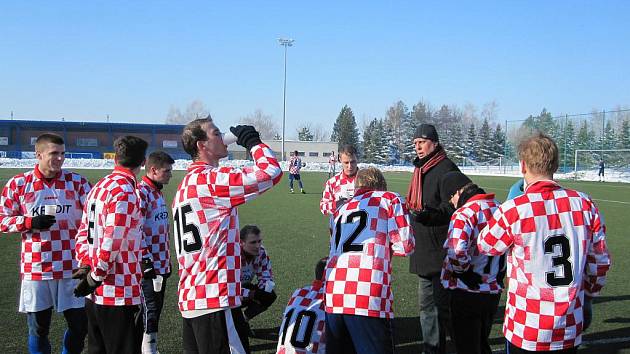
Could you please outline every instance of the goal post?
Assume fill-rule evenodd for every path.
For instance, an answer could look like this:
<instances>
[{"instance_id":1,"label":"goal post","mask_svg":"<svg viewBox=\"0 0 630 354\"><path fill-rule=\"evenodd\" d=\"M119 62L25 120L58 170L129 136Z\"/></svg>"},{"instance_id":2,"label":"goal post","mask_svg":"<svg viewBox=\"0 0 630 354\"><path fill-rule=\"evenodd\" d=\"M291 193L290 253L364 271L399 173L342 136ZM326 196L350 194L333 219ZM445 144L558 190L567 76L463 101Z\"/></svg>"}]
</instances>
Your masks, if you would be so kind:
<instances>
[{"instance_id":1,"label":"goal post","mask_svg":"<svg viewBox=\"0 0 630 354\"><path fill-rule=\"evenodd\" d=\"M606 170L626 170L630 165L630 149L576 149L574 153L574 166L573 175L574 179L578 179L579 177L580 166L588 166L589 169L597 170L600 159L603 159Z\"/></svg>"}]
</instances>

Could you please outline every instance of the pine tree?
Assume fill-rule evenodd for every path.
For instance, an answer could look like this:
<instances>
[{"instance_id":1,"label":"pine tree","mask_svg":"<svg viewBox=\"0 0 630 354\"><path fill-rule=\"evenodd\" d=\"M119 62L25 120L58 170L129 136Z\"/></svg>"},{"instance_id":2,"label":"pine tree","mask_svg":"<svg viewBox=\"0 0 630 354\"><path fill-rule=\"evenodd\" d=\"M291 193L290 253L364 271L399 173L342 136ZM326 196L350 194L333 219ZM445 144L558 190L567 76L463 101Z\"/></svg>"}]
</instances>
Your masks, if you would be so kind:
<instances>
[{"instance_id":1,"label":"pine tree","mask_svg":"<svg viewBox=\"0 0 630 354\"><path fill-rule=\"evenodd\" d=\"M386 114L385 123L387 127L391 132L393 138L393 142L396 146L399 157L405 159L408 155L406 152L408 143L404 140L408 137L405 130L409 128L409 122L410 120L408 108L402 101L398 101L387 110Z\"/></svg>"},{"instance_id":2,"label":"pine tree","mask_svg":"<svg viewBox=\"0 0 630 354\"><path fill-rule=\"evenodd\" d=\"M359 142L359 133L357 127L355 118L351 108L345 105L341 110L334 125L330 140L337 142L339 147L347 144L357 147Z\"/></svg>"},{"instance_id":3,"label":"pine tree","mask_svg":"<svg viewBox=\"0 0 630 354\"><path fill-rule=\"evenodd\" d=\"M310 130L306 125L298 130L298 140L301 141L313 141L314 136L313 135Z\"/></svg>"},{"instance_id":4,"label":"pine tree","mask_svg":"<svg viewBox=\"0 0 630 354\"><path fill-rule=\"evenodd\" d=\"M628 120L623 120L621 124L620 128L617 134L617 148L620 149L630 149L630 121Z\"/></svg>"},{"instance_id":5,"label":"pine tree","mask_svg":"<svg viewBox=\"0 0 630 354\"><path fill-rule=\"evenodd\" d=\"M503 132L501 124L497 124L495 128L492 140L493 144L493 158L497 158L505 156L505 147L506 137L504 132Z\"/></svg>"},{"instance_id":6,"label":"pine tree","mask_svg":"<svg viewBox=\"0 0 630 354\"><path fill-rule=\"evenodd\" d=\"M455 124L452 128L452 141L445 149L449 158L458 165L463 162L465 155L465 142L464 135L461 124Z\"/></svg>"},{"instance_id":7,"label":"pine tree","mask_svg":"<svg viewBox=\"0 0 630 354\"><path fill-rule=\"evenodd\" d=\"M363 152L362 159L366 162L370 163L374 162L375 157L376 153L376 144L373 138L375 134L375 129L378 119L374 118L363 131Z\"/></svg>"},{"instance_id":8,"label":"pine tree","mask_svg":"<svg viewBox=\"0 0 630 354\"><path fill-rule=\"evenodd\" d=\"M465 147L466 151L466 156L468 159L477 160L477 153L478 149L477 142L477 138L475 126L474 124L471 124L468 129L468 130L466 138L466 143Z\"/></svg>"},{"instance_id":9,"label":"pine tree","mask_svg":"<svg viewBox=\"0 0 630 354\"><path fill-rule=\"evenodd\" d=\"M488 120L484 117L477 139L478 150L477 155L479 162L487 162L492 158L492 154L493 144L491 140L491 132Z\"/></svg>"}]
</instances>

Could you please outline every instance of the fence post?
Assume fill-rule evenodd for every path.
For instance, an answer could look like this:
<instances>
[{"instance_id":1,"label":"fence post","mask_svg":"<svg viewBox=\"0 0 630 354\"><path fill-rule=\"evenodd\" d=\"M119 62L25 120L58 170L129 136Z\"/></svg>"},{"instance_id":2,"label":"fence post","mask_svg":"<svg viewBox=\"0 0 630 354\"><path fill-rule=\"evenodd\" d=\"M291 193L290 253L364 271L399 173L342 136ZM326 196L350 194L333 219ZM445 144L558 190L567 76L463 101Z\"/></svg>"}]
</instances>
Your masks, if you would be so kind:
<instances>
[{"instance_id":1,"label":"fence post","mask_svg":"<svg viewBox=\"0 0 630 354\"><path fill-rule=\"evenodd\" d=\"M567 171L567 165L566 167L567 161L567 136L566 134L568 122L568 114L565 114L564 134L564 156L563 161L564 159L563 166L563 173L566 173Z\"/></svg>"}]
</instances>

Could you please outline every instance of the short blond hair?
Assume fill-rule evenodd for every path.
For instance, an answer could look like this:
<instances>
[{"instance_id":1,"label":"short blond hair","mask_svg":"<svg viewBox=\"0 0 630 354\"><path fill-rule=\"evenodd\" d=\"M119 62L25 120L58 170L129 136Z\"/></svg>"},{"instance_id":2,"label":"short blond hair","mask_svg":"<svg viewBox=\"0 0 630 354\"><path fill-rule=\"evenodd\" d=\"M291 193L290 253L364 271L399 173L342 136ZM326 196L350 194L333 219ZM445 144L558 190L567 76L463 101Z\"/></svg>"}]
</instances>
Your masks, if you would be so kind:
<instances>
[{"instance_id":1,"label":"short blond hair","mask_svg":"<svg viewBox=\"0 0 630 354\"><path fill-rule=\"evenodd\" d=\"M387 190L387 184L385 179L383 175L380 170L374 167L369 167L364 169L360 169L357 173L355 181L355 188L359 189L363 188L368 189L383 191Z\"/></svg>"},{"instance_id":2,"label":"short blond hair","mask_svg":"<svg viewBox=\"0 0 630 354\"><path fill-rule=\"evenodd\" d=\"M538 132L522 140L518 147L518 155L520 159L532 173L542 175L552 175L558 170L559 162L559 153L557 145L552 138L540 132Z\"/></svg>"}]
</instances>

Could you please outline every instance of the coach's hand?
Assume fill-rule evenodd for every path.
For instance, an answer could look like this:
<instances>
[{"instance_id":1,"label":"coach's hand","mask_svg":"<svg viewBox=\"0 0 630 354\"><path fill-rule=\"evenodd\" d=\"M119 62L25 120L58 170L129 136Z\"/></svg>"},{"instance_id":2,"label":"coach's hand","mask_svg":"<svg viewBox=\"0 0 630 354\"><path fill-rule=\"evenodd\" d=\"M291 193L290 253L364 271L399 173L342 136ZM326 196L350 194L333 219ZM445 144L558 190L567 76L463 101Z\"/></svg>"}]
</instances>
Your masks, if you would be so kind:
<instances>
[{"instance_id":1,"label":"coach's hand","mask_svg":"<svg viewBox=\"0 0 630 354\"><path fill-rule=\"evenodd\" d=\"M87 275L91 270L91 269L90 265L81 265L77 270L72 273L72 279L77 279L81 280L87 277Z\"/></svg>"},{"instance_id":2,"label":"coach's hand","mask_svg":"<svg viewBox=\"0 0 630 354\"><path fill-rule=\"evenodd\" d=\"M237 137L237 144L247 149L247 150L251 150L252 147L261 143L260 135L253 126L245 125L239 125L235 127L230 127L230 131Z\"/></svg>"},{"instance_id":3,"label":"coach's hand","mask_svg":"<svg viewBox=\"0 0 630 354\"><path fill-rule=\"evenodd\" d=\"M456 272L453 272L454 277L458 278L458 279L462 280L467 287L472 290L478 290L479 286L482 282L482 277L478 273L474 272L471 265L468 270L464 272L460 273Z\"/></svg>"},{"instance_id":4,"label":"coach's hand","mask_svg":"<svg viewBox=\"0 0 630 354\"><path fill-rule=\"evenodd\" d=\"M143 276L143 279L154 279L156 278L156 274L153 263L150 258L146 258L142 260L140 264Z\"/></svg>"},{"instance_id":5,"label":"coach's hand","mask_svg":"<svg viewBox=\"0 0 630 354\"><path fill-rule=\"evenodd\" d=\"M583 313L584 322L583 327L583 331L585 331L589 328L592 321L592 298L586 295L584 296Z\"/></svg>"},{"instance_id":6,"label":"coach's hand","mask_svg":"<svg viewBox=\"0 0 630 354\"><path fill-rule=\"evenodd\" d=\"M90 273L88 273L85 278L82 279L74 289L74 297L84 297L91 294L100 286L102 282L93 279Z\"/></svg>"},{"instance_id":7,"label":"coach's hand","mask_svg":"<svg viewBox=\"0 0 630 354\"><path fill-rule=\"evenodd\" d=\"M412 212L412 216L415 221L424 224L428 223L434 215L438 213L437 209L434 208L427 205L425 205L422 210L418 211Z\"/></svg>"},{"instance_id":8,"label":"coach's hand","mask_svg":"<svg viewBox=\"0 0 630 354\"><path fill-rule=\"evenodd\" d=\"M45 230L51 227L56 221L56 217L53 215L37 215L39 216L32 217L31 220L31 229Z\"/></svg>"}]
</instances>

